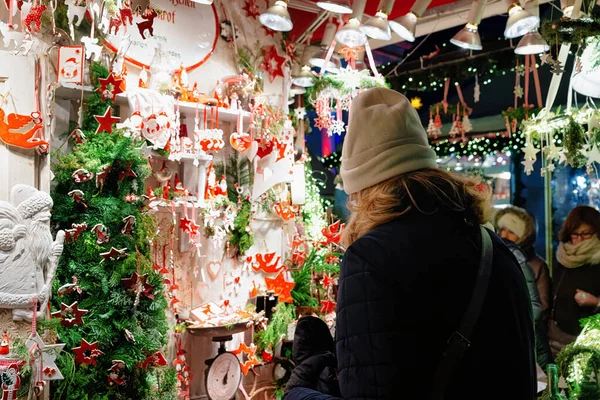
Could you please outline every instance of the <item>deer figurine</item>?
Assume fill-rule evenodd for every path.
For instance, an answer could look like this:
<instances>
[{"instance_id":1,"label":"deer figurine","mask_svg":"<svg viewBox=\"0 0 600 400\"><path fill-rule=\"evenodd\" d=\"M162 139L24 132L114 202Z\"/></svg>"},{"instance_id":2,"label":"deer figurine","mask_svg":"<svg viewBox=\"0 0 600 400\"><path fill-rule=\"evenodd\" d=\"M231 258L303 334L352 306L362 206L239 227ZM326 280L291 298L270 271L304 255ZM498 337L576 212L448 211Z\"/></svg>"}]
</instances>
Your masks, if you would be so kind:
<instances>
[{"instance_id":1,"label":"deer figurine","mask_svg":"<svg viewBox=\"0 0 600 400\"><path fill-rule=\"evenodd\" d=\"M118 32L123 22L119 16L115 15L114 17L110 17L110 19L108 33L111 34L117 35ZM114 34L113 32L114 29Z\"/></svg>"},{"instance_id":2,"label":"deer figurine","mask_svg":"<svg viewBox=\"0 0 600 400\"><path fill-rule=\"evenodd\" d=\"M130 1L126 0L123 3L123 8L120 8L119 11L120 17L123 24L125 27L127 24L132 25L133 25L133 18L131 6Z\"/></svg>"},{"instance_id":3,"label":"deer figurine","mask_svg":"<svg viewBox=\"0 0 600 400\"><path fill-rule=\"evenodd\" d=\"M145 40L146 38L145 33L146 29L152 37L153 35L153 23L154 19L158 16L157 12L149 4L146 9L142 14L142 18L146 21L136 23L141 36Z\"/></svg>"},{"instance_id":4,"label":"deer figurine","mask_svg":"<svg viewBox=\"0 0 600 400\"><path fill-rule=\"evenodd\" d=\"M65 0L65 4L68 6L67 15L68 23L70 28L71 38L74 39L74 30L73 26L76 16L77 20L76 26L79 27L83 20L86 12L87 7L84 0L84 6L78 4L80 3L76 0Z\"/></svg>"},{"instance_id":5,"label":"deer figurine","mask_svg":"<svg viewBox=\"0 0 600 400\"><path fill-rule=\"evenodd\" d=\"M10 25L4 22L0 21L0 32L3 37L3 43L6 50L10 50L11 46L17 49L24 39L24 33L23 33L16 29L18 25Z\"/></svg>"}]
</instances>

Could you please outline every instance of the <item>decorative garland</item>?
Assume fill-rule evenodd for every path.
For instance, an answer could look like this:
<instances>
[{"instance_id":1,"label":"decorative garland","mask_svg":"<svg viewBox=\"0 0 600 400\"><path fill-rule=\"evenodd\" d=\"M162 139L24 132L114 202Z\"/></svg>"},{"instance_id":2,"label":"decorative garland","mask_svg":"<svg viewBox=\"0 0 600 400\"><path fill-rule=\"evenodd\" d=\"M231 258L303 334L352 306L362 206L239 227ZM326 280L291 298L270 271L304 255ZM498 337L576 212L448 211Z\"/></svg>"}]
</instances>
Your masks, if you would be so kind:
<instances>
[{"instance_id":1,"label":"decorative garland","mask_svg":"<svg viewBox=\"0 0 600 400\"><path fill-rule=\"evenodd\" d=\"M554 161L558 159L558 163L566 163L576 168L587 166L590 173L594 168L594 162L600 161L600 134L597 128L587 128L591 119L600 119L600 111L585 106L580 109L572 109L561 113L559 109L556 113L544 109L530 119L522 121L522 128L526 143L537 143L548 162L548 167L551 171L555 169ZM529 146L529 151L526 151L526 159L524 163L527 174L532 171L532 165L536 159L536 153L540 151L533 146ZM556 147L554 143L561 144L561 140L565 147Z\"/></svg>"},{"instance_id":2,"label":"decorative garland","mask_svg":"<svg viewBox=\"0 0 600 400\"><path fill-rule=\"evenodd\" d=\"M580 322L585 327L574 343L568 345L557 355L556 362L559 368L559 374L565 378L568 388L569 399L595 399L600 398L600 386L598 382L597 372L600 370L600 342L599 338L600 330L600 315L595 315Z\"/></svg>"},{"instance_id":3,"label":"decorative garland","mask_svg":"<svg viewBox=\"0 0 600 400\"><path fill-rule=\"evenodd\" d=\"M241 208L234 220L234 228L230 235L229 242L234 248L237 255L243 255L254 243L254 236L249 224L252 217L252 205L249 199L243 200Z\"/></svg>"},{"instance_id":4,"label":"decorative garland","mask_svg":"<svg viewBox=\"0 0 600 400\"><path fill-rule=\"evenodd\" d=\"M544 39L550 44L575 44L584 47L588 38L600 36L600 19L596 18L584 18L578 19L563 18L556 20L546 21L542 24L541 33Z\"/></svg>"},{"instance_id":5,"label":"decorative garland","mask_svg":"<svg viewBox=\"0 0 600 400\"><path fill-rule=\"evenodd\" d=\"M305 99L306 110L310 110L314 108L312 104L323 91L332 91L333 97L338 98L347 95L356 95L358 89L364 90L376 87L384 87L389 88L390 86L381 75L379 78L371 76L368 70L361 71L348 69L342 69L342 72L336 75L330 74L326 74L319 78L314 78L314 86L306 88Z\"/></svg>"},{"instance_id":6,"label":"decorative garland","mask_svg":"<svg viewBox=\"0 0 600 400\"><path fill-rule=\"evenodd\" d=\"M386 79L394 90L402 92L411 91L432 91L443 90L445 78L449 78L453 82L464 82L477 76L480 82L486 83L489 79L499 76L505 75L515 71L514 50L511 48L494 54L487 57L469 58L464 58L463 61L450 63L419 70L411 71L398 76L391 76Z\"/></svg>"}]
</instances>

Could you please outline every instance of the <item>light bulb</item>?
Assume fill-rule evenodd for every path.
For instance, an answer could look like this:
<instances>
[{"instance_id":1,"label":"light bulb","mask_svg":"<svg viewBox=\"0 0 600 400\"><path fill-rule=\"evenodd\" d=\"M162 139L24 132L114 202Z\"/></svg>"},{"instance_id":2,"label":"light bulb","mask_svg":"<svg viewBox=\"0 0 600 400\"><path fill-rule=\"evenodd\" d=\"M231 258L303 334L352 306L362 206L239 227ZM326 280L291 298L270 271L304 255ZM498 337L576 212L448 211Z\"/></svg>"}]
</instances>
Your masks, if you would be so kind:
<instances>
[{"instance_id":1,"label":"light bulb","mask_svg":"<svg viewBox=\"0 0 600 400\"><path fill-rule=\"evenodd\" d=\"M357 18L353 18L341 29L336 33L336 40L340 43L349 47L353 47L362 46L367 42L367 36L360 28L360 22Z\"/></svg>"},{"instance_id":2,"label":"light bulb","mask_svg":"<svg viewBox=\"0 0 600 400\"><path fill-rule=\"evenodd\" d=\"M286 32L292 30L293 26L287 7L287 1L281 0L277 0L274 5L265 12L259 16L260 22L265 26L273 30Z\"/></svg>"}]
</instances>

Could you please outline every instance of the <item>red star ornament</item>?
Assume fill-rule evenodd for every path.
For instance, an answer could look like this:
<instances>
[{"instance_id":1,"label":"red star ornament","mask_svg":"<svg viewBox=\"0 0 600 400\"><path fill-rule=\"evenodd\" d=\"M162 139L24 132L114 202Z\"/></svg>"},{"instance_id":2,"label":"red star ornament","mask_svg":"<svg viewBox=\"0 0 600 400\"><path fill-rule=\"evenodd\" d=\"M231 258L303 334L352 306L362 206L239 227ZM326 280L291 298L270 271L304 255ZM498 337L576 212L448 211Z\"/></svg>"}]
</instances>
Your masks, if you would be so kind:
<instances>
[{"instance_id":1,"label":"red star ornament","mask_svg":"<svg viewBox=\"0 0 600 400\"><path fill-rule=\"evenodd\" d=\"M103 258L102 262L106 260L115 261L119 260L123 258L127 257L127 248L123 248L119 250L113 247L111 247L111 248L108 252L100 253L100 254Z\"/></svg>"},{"instance_id":2,"label":"red star ornament","mask_svg":"<svg viewBox=\"0 0 600 400\"><path fill-rule=\"evenodd\" d=\"M279 300L288 303L292 303L293 301L291 294L291 290L295 287L295 282L289 282L285 280L284 271L280 271L276 278L271 278L265 277L265 282L268 290L272 290L279 295Z\"/></svg>"},{"instance_id":3,"label":"red star ornament","mask_svg":"<svg viewBox=\"0 0 600 400\"><path fill-rule=\"evenodd\" d=\"M335 280L332 276L328 274L324 274L323 278L321 282L323 286L323 287L327 288L333 286Z\"/></svg>"},{"instance_id":4,"label":"red star ornament","mask_svg":"<svg viewBox=\"0 0 600 400\"><path fill-rule=\"evenodd\" d=\"M99 78L100 87L95 90L102 94L102 100L105 100L109 98L114 102L117 95L123 92L122 87L123 79L116 76L111 72L107 78Z\"/></svg>"},{"instance_id":5,"label":"red star ornament","mask_svg":"<svg viewBox=\"0 0 600 400\"><path fill-rule=\"evenodd\" d=\"M103 352L98 349L98 342L89 343L83 338L79 347L72 348L72 350L75 354L75 362L82 364L90 364L94 366L96 365L96 358L104 354Z\"/></svg>"},{"instance_id":6,"label":"red star ornament","mask_svg":"<svg viewBox=\"0 0 600 400\"><path fill-rule=\"evenodd\" d=\"M141 367L141 368L145 370L146 369L150 366L154 366L161 367L166 366L168 363L166 359L163 354L159 351L157 351L157 352L149 356L142 362Z\"/></svg>"},{"instance_id":7,"label":"red star ornament","mask_svg":"<svg viewBox=\"0 0 600 400\"><path fill-rule=\"evenodd\" d=\"M150 299L154 299L153 288L148 282L147 284L148 273L140 276L135 271L130 278L124 278L121 280L126 289L130 290L139 291L139 293Z\"/></svg>"},{"instance_id":8,"label":"red star ornament","mask_svg":"<svg viewBox=\"0 0 600 400\"><path fill-rule=\"evenodd\" d=\"M336 307L336 303L332 301L327 300L321 300L322 306L320 310L321 313L328 314L334 311L335 307Z\"/></svg>"},{"instance_id":9,"label":"red star ornament","mask_svg":"<svg viewBox=\"0 0 600 400\"><path fill-rule=\"evenodd\" d=\"M240 363L241 368L244 375L247 375L250 369L259 364L259 363L255 356L256 348L254 344L249 345L248 347L245 343L241 343L238 349L230 351L234 354L238 355L242 353L247 353L247 361L243 363Z\"/></svg>"},{"instance_id":10,"label":"red star ornament","mask_svg":"<svg viewBox=\"0 0 600 400\"><path fill-rule=\"evenodd\" d=\"M99 124L99 125L94 133L98 133L103 132L112 133L113 125L121 120L119 117L113 117L111 113L113 109L109 106L103 116L98 115L94 115L94 117Z\"/></svg>"},{"instance_id":11,"label":"red star ornament","mask_svg":"<svg viewBox=\"0 0 600 400\"><path fill-rule=\"evenodd\" d=\"M274 37L276 31L273 30L263 25L261 27L265 33L265 36L269 36Z\"/></svg>"},{"instance_id":12,"label":"red star ornament","mask_svg":"<svg viewBox=\"0 0 600 400\"><path fill-rule=\"evenodd\" d=\"M61 318L61 325L67 327L72 327L76 325L82 325L83 323L82 317L89 311L85 310L80 310L78 307L78 303L76 300L74 303L68 306L61 302L61 310L52 313L51 316L54 318Z\"/></svg>"},{"instance_id":13,"label":"red star ornament","mask_svg":"<svg viewBox=\"0 0 600 400\"><path fill-rule=\"evenodd\" d=\"M257 18L260 14L258 6L255 0L246 0L245 3L244 7L241 9L246 12L247 17L251 18L256 20Z\"/></svg>"},{"instance_id":14,"label":"red star ornament","mask_svg":"<svg viewBox=\"0 0 600 400\"><path fill-rule=\"evenodd\" d=\"M275 44L263 49L263 62L260 67L260 68L268 73L270 81L273 82L277 76L284 77L283 69L282 68L286 60L285 58L280 56L277 51Z\"/></svg>"}]
</instances>

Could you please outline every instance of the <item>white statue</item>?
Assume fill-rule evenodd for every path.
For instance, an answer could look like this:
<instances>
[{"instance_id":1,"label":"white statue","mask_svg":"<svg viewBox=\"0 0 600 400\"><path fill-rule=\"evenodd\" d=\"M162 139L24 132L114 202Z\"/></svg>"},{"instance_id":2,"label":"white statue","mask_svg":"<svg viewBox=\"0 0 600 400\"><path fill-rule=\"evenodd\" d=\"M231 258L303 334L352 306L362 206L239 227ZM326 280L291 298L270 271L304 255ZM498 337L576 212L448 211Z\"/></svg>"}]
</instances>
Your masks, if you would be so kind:
<instances>
[{"instance_id":1,"label":"white statue","mask_svg":"<svg viewBox=\"0 0 600 400\"><path fill-rule=\"evenodd\" d=\"M52 284L63 248L65 234L62 230L57 233L56 240L52 240L49 224L51 216L50 212L53 202L49 195L30 186L21 184L13 187L10 198L12 203L0 201L0 308L12 309L13 320L17 321L24 320L30 321L33 317L33 300L37 300L38 310L38 317L43 317L51 292Z\"/></svg>"}]
</instances>

